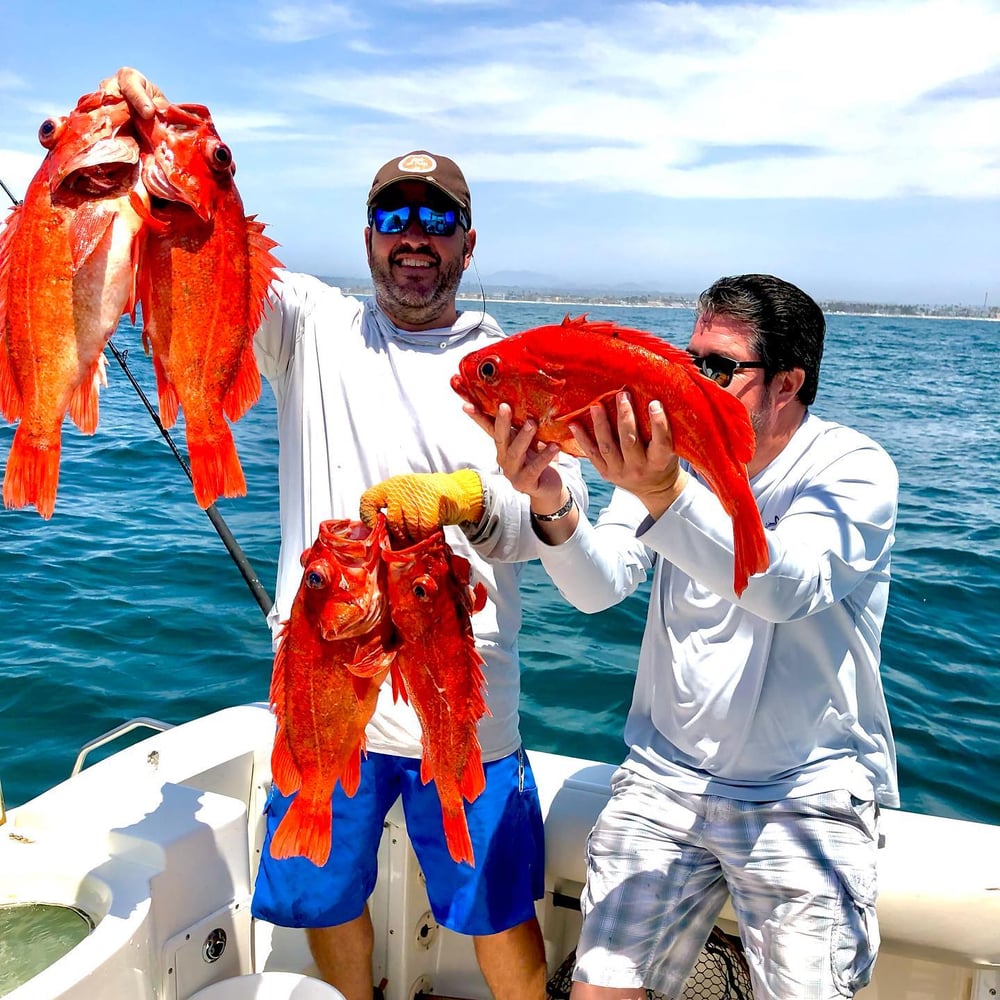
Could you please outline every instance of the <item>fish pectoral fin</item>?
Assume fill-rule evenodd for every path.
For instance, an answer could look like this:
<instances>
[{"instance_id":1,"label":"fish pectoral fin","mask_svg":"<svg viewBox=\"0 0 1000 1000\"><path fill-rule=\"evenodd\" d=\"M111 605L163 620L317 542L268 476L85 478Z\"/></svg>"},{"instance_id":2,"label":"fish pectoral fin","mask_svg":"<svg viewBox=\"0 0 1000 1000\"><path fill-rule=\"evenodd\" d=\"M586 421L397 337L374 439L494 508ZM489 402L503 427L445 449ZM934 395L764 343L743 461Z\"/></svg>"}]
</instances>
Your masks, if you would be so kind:
<instances>
[{"instance_id":1,"label":"fish pectoral fin","mask_svg":"<svg viewBox=\"0 0 1000 1000\"><path fill-rule=\"evenodd\" d=\"M300 789L302 782L302 777L291 754L284 728L279 726L272 751L271 760L272 780L283 795L289 795Z\"/></svg>"},{"instance_id":2,"label":"fish pectoral fin","mask_svg":"<svg viewBox=\"0 0 1000 1000\"><path fill-rule=\"evenodd\" d=\"M157 235L161 236L169 232L170 226L168 222L156 218L151 213L148 193L143 189L142 195L132 188L129 192L128 198L130 206L140 218L147 229Z\"/></svg>"},{"instance_id":3,"label":"fish pectoral fin","mask_svg":"<svg viewBox=\"0 0 1000 1000\"><path fill-rule=\"evenodd\" d=\"M9 360L7 345L2 336L3 326L0 322L0 412L8 421L13 422L21 418L23 410L23 400L12 371Z\"/></svg>"},{"instance_id":4,"label":"fish pectoral fin","mask_svg":"<svg viewBox=\"0 0 1000 1000\"><path fill-rule=\"evenodd\" d=\"M77 209L70 223L69 230L72 273L76 274L84 264L96 251L109 232L117 214L96 202L89 202Z\"/></svg>"},{"instance_id":5,"label":"fish pectoral fin","mask_svg":"<svg viewBox=\"0 0 1000 1000\"><path fill-rule=\"evenodd\" d=\"M603 407L608 402L614 402L617 394L626 388L623 386L599 395L583 406L575 410L559 415L555 422L566 425L584 418L589 418L589 411L592 406L598 405Z\"/></svg>"},{"instance_id":6,"label":"fish pectoral fin","mask_svg":"<svg viewBox=\"0 0 1000 1000\"><path fill-rule=\"evenodd\" d=\"M554 375L540 367L537 371L537 376L545 382L547 391L550 391L557 395L561 395L566 386L566 377Z\"/></svg>"}]
</instances>

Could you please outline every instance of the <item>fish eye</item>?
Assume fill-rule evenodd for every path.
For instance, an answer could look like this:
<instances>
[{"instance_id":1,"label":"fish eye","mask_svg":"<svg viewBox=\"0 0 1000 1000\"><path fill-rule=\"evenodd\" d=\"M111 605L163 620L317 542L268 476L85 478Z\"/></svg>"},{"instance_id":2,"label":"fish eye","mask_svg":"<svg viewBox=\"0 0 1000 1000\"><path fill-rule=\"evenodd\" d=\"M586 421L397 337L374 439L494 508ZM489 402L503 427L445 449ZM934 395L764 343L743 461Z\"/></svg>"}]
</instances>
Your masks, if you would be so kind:
<instances>
[{"instance_id":1,"label":"fish eye","mask_svg":"<svg viewBox=\"0 0 1000 1000\"><path fill-rule=\"evenodd\" d=\"M413 595L420 600L426 600L432 597L436 593L437 587L433 579L428 576L421 576L414 581L411 588Z\"/></svg>"},{"instance_id":2,"label":"fish eye","mask_svg":"<svg viewBox=\"0 0 1000 1000\"><path fill-rule=\"evenodd\" d=\"M492 384L498 381L500 373L499 362L495 357L489 357L480 362L477 372L481 380L488 384Z\"/></svg>"},{"instance_id":3,"label":"fish eye","mask_svg":"<svg viewBox=\"0 0 1000 1000\"><path fill-rule=\"evenodd\" d=\"M222 142L215 142L208 154L208 158L212 169L221 173L230 172L234 171L233 157L230 148Z\"/></svg>"},{"instance_id":4,"label":"fish eye","mask_svg":"<svg viewBox=\"0 0 1000 1000\"><path fill-rule=\"evenodd\" d=\"M40 126L38 132L38 138L41 145L47 149L52 147L62 131L66 118L48 118Z\"/></svg>"},{"instance_id":5,"label":"fish eye","mask_svg":"<svg viewBox=\"0 0 1000 1000\"><path fill-rule=\"evenodd\" d=\"M328 581L327 573L322 568L314 568L307 571L305 575L305 582L307 587L311 589L321 589L327 585Z\"/></svg>"}]
</instances>

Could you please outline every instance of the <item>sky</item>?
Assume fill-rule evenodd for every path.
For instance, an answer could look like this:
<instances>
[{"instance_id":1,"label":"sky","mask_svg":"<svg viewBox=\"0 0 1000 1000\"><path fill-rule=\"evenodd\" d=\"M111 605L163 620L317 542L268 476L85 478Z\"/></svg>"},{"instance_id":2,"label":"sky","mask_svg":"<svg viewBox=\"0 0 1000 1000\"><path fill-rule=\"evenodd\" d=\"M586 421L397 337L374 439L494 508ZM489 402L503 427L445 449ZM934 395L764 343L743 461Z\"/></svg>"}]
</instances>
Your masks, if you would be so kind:
<instances>
[{"instance_id":1,"label":"sky","mask_svg":"<svg viewBox=\"0 0 1000 1000\"><path fill-rule=\"evenodd\" d=\"M0 178L20 198L43 158L36 131L46 116L64 114L122 64L137 67L174 102L206 104L237 165L237 184L246 210L265 222L286 267L321 275L365 278L365 198L378 166L415 148L447 155L459 162L470 184L477 241L474 283L541 281L567 286L695 294L723 274L767 271L794 282L818 299L917 304L1000 305L1000 0L803 0L799 2L618 2L607 0L358 0L309 2L177 0L169 4L0 0Z\"/></svg>"}]
</instances>

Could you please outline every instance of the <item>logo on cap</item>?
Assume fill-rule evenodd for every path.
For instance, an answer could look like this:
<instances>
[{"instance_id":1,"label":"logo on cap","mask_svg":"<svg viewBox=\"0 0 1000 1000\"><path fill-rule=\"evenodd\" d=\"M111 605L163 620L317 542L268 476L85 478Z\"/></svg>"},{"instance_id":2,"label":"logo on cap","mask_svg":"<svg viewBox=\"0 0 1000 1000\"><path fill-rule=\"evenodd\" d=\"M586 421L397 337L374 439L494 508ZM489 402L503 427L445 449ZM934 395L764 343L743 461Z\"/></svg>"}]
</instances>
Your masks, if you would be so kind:
<instances>
[{"instance_id":1,"label":"logo on cap","mask_svg":"<svg viewBox=\"0 0 1000 1000\"><path fill-rule=\"evenodd\" d=\"M399 161L397 167L401 172L429 174L436 169L437 165L436 161L429 154L409 154Z\"/></svg>"}]
</instances>

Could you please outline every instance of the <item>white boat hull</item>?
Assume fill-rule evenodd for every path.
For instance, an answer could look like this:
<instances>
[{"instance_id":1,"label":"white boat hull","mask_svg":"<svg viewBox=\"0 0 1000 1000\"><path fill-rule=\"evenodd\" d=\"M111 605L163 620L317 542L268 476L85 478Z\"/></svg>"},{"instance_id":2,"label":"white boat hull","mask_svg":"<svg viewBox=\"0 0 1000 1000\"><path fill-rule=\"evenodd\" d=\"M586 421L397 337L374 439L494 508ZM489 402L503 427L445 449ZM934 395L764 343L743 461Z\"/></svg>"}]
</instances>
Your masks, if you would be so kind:
<instances>
[{"instance_id":1,"label":"white boat hull","mask_svg":"<svg viewBox=\"0 0 1000 1000\"><path fill-rule=\"evenodd\" d=\"M234 976L266 972L315 973L303 933L251 919L249 906L263 832L262 810L269 786L273 720L265 704L235 707L159 733L98 763L13 811L0 829L0 902L53 902L80 907L97 923L91 935L44 971L7 995L8 1000L79 1000L108 997L186 1000L209 984ZM862 994L871 1000L988 1000L1000 995L1000 827L885 810L878 907L883 941L873 984ZM370 901L377 939L372 966L376 983L385 980L385 1000L411 1000L421 993L485 1000L490 996L479 974L470 940L435 925L398 804L390 813L380 850L380 878ZM576 905L585 875L584 839L607 796L611 765L533 751L532 762L541 797L546 829L546 896L538 905L550 971L555 970L574 946L581 921ZM722 929L735 934L733 913L727 906L719 922Z\"/></svg>"}]
</instances>

